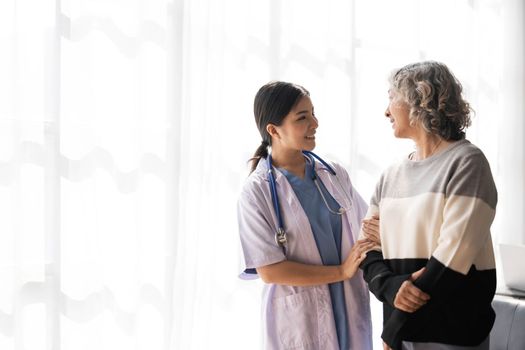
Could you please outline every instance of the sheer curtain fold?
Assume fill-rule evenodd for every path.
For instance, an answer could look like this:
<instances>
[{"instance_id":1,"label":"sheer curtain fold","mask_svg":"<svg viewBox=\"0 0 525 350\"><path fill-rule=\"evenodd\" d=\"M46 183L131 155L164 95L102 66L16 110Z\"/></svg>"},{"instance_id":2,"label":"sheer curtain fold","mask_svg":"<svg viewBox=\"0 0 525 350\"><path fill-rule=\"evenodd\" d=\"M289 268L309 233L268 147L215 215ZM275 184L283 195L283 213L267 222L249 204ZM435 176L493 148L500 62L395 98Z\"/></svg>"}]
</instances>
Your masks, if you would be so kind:
<instances>
[{"instance_id":1,"label":"sheer curtain fold","mask_svg":"<svg viewBox=\"0 0 525 350\"><path fill-rule=\"evenodd\" d=\"M9 10L1 15L11 27L2 38L2 51L13 58L1 68L8 70L10 78L1 89L14 97L1 102L2 146L2 208L9 217L2 221L0 240L8 253L2 255L0 266L3 288L0 297L0 347L4 349L60 349L169 348L172 318L171 307L173 280L173 223L168 233L168 214L175 207L167 199L168 177L174 173L170 160L174 151L168 149L167 127L175 117L167 115L166 1L103 2L22 0L2 3Z\"/></svg>"},{"instance_id":2,"label":"sheer curtain fold","mask_svg":"<svg viewBox=\"0 0 525 350\"><path fill-rule=\"evenodd\" d=\"M502 10L503 38L504 65L501 80L501 87L499 91L501 120L499 133L493 137L498 137L499 145L497 174L499 178L499 219L500 225L499 238L502 242L518 244L525 244L525 143L524 139L525 133L525 45L525 6L523 1L515 0L506 3Z\"/></svg>"},{"instance_id":3,"label":"sheer curtain fold","mask_svg":"<svg viewBox=\"0 0 525 350\"><path fill-rule=\"evenodd\" d=\"M384 116L388 73L394 68L423 58L445 61L460 79L477 114L467 137L486 152L497 182L501 202L493 229L495 241L525 243L523 211L525 198L523 100L524 7L521 1L484 0L408 1L368 0L247 2L242 0L120 0L98 1L64 0L8 0L0 2L0 189L0 349L254 349L260 342L259 282L246 283L236 277L241 268L236 218L236 199L248 172L247 162L261 141L251 114L254 94L261 85L276 78L302 84L310 91L320 123L316 152L344 164L365 200L370 196L381 171L413 146L394 139ZM430 16L449 18L446 26L427 26ZM379 341L380 315L375 315L375 339Z\"/></svg>"}]
</instances>

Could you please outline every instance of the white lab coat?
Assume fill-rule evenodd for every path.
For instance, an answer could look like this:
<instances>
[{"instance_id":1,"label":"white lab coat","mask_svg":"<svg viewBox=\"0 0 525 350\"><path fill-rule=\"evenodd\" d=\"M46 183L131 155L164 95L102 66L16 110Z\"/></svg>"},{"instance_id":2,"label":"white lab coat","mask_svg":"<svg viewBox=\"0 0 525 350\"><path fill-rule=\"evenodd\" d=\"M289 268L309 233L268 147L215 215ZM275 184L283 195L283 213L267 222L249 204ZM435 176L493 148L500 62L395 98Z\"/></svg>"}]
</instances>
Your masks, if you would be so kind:
<instances>
[{"instance_id":1,"label":"white lab coat","mask_svg":"<svg viewBox=\"0 0 525 350\"><path fill-rule=\"evenodd\" d=\"M262 158L255 171L248 177L238 202L238 215L239 229L244 258L245 268L255 268L279 262L286 259L306 264L323 265L316 245L309 221L286 177L275 170L277 188L284 225L288 240L286 257L274 239L277 223L276 215L273 208L267 173L267 162ZM312 349L335 350L339 349L328 285L301 287L265 284L263 292L262 309L264 336L264 349ZM342 259L346 258L351 247L357 238L367 206L359 194L353 189L347 172L337 164L329 163L335 170L344 189L350 195L351 203L334 176L330 174L320 163L316 161L316 172L334 199L345 208L351 208L342 217ZM344 288L351 346L352 350L372 350L372 332L369 301L369 292L360 269L352 279L344 281ZM240 277L250 279L248 275L242 273Z\"/></svg>"}]
</instances>

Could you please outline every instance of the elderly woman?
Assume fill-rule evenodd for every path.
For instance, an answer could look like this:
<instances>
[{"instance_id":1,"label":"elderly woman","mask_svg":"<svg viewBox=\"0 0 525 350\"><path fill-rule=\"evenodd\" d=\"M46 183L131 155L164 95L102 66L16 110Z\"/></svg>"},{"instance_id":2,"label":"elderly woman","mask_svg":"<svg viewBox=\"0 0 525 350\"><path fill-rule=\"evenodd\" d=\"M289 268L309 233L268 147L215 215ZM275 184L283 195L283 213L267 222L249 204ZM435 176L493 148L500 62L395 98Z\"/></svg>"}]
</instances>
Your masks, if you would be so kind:
<instances>
[{"instance_id":1,"label":"elderly woman","mask_svg":"<svg viewBox=\"0 0 525 350\"><path fill-rule=\"evenodd\" d=\"M385 113L397 138L409 138L415 142L415 150L405 159L387 169L381 176L366 217L379 216L381 247L368 252L361 266L370 289L383 304L384 327L382 335L385 349L421 349L430 350L489 349L489 336L495 317L491 304L496 288L495 264L490 229L495 213L497 193L489 165L482 151L465 139L465 130L470 124L470 106L462 97L462 86L445 65L437 62L423 62L408 65L395 71L390 78L389 103ZM364 225L376 225L378 220L368 219Z\"/></svg>"}]
</instances>

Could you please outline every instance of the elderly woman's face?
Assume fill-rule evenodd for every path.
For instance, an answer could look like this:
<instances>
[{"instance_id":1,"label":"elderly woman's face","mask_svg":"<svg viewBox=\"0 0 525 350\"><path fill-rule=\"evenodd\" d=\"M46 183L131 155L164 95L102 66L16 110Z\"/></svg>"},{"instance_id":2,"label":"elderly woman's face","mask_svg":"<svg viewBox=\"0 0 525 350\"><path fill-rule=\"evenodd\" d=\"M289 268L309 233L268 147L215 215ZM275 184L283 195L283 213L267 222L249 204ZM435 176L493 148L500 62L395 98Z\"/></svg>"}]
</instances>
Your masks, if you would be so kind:
<instances>
[{"instance_id":1,"label":"elderly woman's face","mask_svg":"<svg viewBox=\"0 0 525 350\"><path fill-rule=\"evenodd\" d=\"M391 89L388 91L389 95L389 104L385 112L385 116L389 119L392 124L392 128L394 129L394 136L400 138L409 138L414 130L410 124L409 117L410 108L408 104L404 101L401 95Z\"/></svg>"}]
</instances>

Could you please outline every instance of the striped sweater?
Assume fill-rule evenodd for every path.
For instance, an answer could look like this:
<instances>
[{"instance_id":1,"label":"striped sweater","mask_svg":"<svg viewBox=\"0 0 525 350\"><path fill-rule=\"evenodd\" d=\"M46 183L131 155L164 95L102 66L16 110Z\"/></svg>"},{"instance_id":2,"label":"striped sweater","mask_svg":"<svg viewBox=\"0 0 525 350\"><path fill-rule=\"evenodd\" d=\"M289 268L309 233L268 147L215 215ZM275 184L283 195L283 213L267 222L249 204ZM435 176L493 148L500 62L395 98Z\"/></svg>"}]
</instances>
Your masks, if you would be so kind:
<instances>
[{"instance_id":1,"label":"striped sweater","mask_svg":"<svg viewBox=\"0 0 525 350\"><path fill-rule=\"evenodd\" d=\"M488 162L482 152L467 140L462 140L452 144L445 150L421 161L405 160L389 168L381 177L371 201L367 216L380 215L381 248L368 253L361 267L370 290L383 304L384 321L382 339L394 349L399 349L402 341L421 342L432 342L468 346L478 345L489 335L495 316L491 304L496 288L495 262L490 230L495 213L497 193ZM393 307L394 298L402 283L423 266L427 270L413 283L431 296L431 300L414 313L407 313Z\"/></svg>"}]
</instances>

